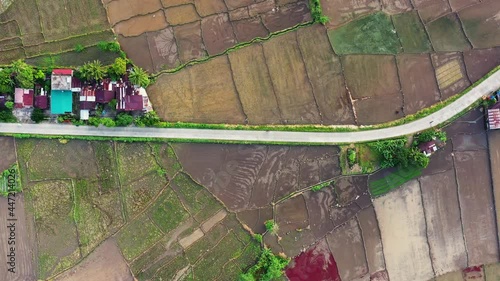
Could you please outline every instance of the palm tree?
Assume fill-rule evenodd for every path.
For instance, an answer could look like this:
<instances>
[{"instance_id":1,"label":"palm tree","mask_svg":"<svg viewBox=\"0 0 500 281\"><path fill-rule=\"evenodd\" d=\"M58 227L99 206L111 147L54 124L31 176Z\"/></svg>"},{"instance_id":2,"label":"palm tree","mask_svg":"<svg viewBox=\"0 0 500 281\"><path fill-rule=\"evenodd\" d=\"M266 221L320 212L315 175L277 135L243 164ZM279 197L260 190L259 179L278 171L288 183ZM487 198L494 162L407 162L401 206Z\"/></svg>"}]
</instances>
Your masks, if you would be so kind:
<instances>
[{"instance_id":1,"label":"palm tree","mask_svg":"<svg viewBox=\"0 0 500 281\"><path fill-rule=\"evenodd\" d=\"M96 82L101 80L104 78L105 70L100 61L99 60L95 60L92 62L88 62L83 65L80 70L82 78L92 81L96 81Z\"/></svg>"},{"instance_id":2,"label":"palm tree","mask_svg":"<svg viewBox=\"0 0 500 281\"><path fill-rule=\"evenodd\" d=\"M149 76L146 71L141 68L137 67L135 67L130 71L129 78L130 82L132 82L132 84L137 85L144 88L148 86L150 82L149 77Z\"/></svg>"}]
</instances>

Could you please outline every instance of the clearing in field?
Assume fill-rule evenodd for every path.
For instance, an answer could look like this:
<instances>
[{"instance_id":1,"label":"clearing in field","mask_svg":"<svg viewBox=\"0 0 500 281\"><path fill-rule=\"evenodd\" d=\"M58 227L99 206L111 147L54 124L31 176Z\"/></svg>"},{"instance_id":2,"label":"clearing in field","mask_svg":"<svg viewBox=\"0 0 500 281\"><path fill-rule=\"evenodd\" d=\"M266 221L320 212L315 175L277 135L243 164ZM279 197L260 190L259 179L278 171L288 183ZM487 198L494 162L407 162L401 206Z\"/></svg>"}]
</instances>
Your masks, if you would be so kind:
<instances>
[{"instance_id":1,"label":"clearing in field","mask_svg":"<svg viewBox=\"0 0 500 281\"><path fill-rule=\"evenodd\" d=\"M440 94L430 56L426 54L414 54L406 55L406 54L397 55L397 62L402 91L405 99L404 108L404 112L407 114L413 114L436 103L440 100Z\"/></svg>"},{"instance_id":2,"label":"clearing in field","mask_svg":"<svg viewBox=\"0 0 500 281\"><path fill-rule=\"evenodd\" d=\"M462 30L458 16L453 13L442 17L428 24L427 25L428 30L431 42L435 50L439 52L464 51L470 49L470 45L465 36Z\"/></svg>"},{"instance_id":3,"label":"clearing in field","mask_svg":"<svg viewBox=\"0 0 500 281\"><path fill-rule=\"evenodd\" d=\"M401 96L397 70L396 61L393 56L367 55L355 55L342 57L342 62L347 86L353 99L358 123L363 125L368 124L377 124L393 120L403 116L403 101Z\"/></svg>"},{"instance_id":4,"label":"clearing in field","mask_svg":"<svg viewBox=\"0 0 500 281\"><path fill-rule=\"evenodd\" d=\"M432 49L432 47L427 36L424 26L420 20L420 19L416 11L406 13L394 15L392 16L393 22L402 45L403 51L406 53L419 53L430 52Z\"/></svg>"},{"instance_id":5,"label":"clearing in field","mask_svg":"<svg viewBox=\"0 0 500 281\"><path fill-rule=\"evenodd\" d=\"M336 53L340 55L345 54L395 54L401 52L401 45L398 38L390 17L386 13L379 12L364 17L360 19L356 20L336 29L330 30L328 33L332 45Z\"/></svg>"},{"instance_id":6,"label":"clearing in field","mask_svg":"<svg viewBox=\"0 0 500 281\"><path fill-rule=\"evenodd\" d=\"M500 17L498 16L500 12L500 1L489 0L488 1L484 1L479 4L466 8L459 12L459 16L463 24L464 31L475 48L490 48L500 46L500 30L499 26L500 22Z\"/></svg>"}]
</instances>

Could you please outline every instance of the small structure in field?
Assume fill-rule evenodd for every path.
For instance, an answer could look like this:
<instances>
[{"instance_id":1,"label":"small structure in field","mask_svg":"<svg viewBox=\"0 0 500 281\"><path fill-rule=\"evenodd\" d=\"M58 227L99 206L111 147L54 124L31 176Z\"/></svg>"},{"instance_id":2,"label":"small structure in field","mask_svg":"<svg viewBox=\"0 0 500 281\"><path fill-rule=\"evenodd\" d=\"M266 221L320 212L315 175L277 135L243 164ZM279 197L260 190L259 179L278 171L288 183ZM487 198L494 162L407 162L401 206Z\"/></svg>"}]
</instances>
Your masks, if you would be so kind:
<instances>
[{"instance_id":1,"label":"small structure in field","mask_svg":"<svg viewBox=\"0 0 500 281\"><path fill-rule=\"evenodd\" d=\"M29 108L33 107L34 99L34 91L33 89L29 89L15 88L15 99L14 104L15 102L15 108Z\"/></svg>"},{"instance_id":2,"label":"small structure in field","mask_svg":"<svg viewBox=\"0 0 500 281\"><path fill-rule=\"evenodd\" d=\"M426 156L428 157L432 155L432 154L439 149L435 140L434 140L426 142L425 142L418 145L419 150Z\"/></svg>"}]
</instances>

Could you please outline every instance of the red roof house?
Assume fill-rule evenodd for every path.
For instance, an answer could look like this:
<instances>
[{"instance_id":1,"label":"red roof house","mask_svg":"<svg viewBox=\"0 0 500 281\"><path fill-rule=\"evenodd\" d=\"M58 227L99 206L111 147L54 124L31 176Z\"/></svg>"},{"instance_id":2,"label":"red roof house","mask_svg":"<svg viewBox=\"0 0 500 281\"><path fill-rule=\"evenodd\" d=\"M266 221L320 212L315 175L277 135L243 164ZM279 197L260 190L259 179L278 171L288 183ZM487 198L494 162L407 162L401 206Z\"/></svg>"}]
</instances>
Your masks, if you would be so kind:
<instances>
[{"instance_id":1,"label":"red roof house","mask_svg":"<svg viewBox=\"0 0 500 281\"><path fill-rule=\"evenodd\" d=\"M48 107L48 97L45 95L41 95L39 96L35 96L34 107L36 108L43 109L47 109Z\"/></svg>"},{"instance_id":2,"label":"red roof house","mask_svg":"<svg viewBox=\"0 0 500 281\"><path fill-rule=\"evenodd\" d=\"M65 76L67 75L72 76L73 74L73 70L71 69L54 69L52 72L52 74L59 75L65 75Z\"/></svg>"},{"instance_id":3,"label":"red roof house","mask_svg":"<svg viewBox=\"0 0 500 281\"><path fill-rule=\"evenodd\" d=\"M15 91L15 107L18 108L32 107L34 103L34 90L32 89L28 89L16 88Z\"/></svg>"},{"instance_id":4,"label":"red roof house","mask_svg":"<svg viewBox=\"0 0 500 281\"><path fill-rule=\"evenodd\" d=\"M435 152L438 148L436 144L436 141L432 140L434 141L431 141L419 144L419 149L424 155L429 156Z\"/></svg>"}]
</instances>

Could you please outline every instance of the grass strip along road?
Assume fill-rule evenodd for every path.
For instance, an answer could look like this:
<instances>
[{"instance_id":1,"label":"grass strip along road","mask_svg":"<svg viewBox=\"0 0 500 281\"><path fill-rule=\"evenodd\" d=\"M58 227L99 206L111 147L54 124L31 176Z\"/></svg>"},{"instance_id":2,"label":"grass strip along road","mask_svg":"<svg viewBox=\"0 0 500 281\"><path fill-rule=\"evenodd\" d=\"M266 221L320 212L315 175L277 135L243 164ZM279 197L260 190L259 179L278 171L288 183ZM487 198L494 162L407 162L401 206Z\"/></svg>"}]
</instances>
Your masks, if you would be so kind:
<instances>
[{"instance_id":1,"label":"grass strip along road","mask_svg":"<svg viewBox=\"0 0 500 281\"><path fill-rule=\"evenodd\" d=\"M11 135L19 134L59 136L88 137L94 137L161 139L184 140L198 142L226 142L259 143L318 144L331 144L365 142L396 137L413 134L439 125L446 122L472 105L484 95L488 95L500 88L500 71L497 71L458 99L440 110L413 122L393 127L363 131L347 132L297 132L275 131L229 130L205 129L157 128L124 127L116 128L82 126L78 127L64 124L30 124L4 123L0 124L0 133Z\"/></svg>"}]
</instances>

